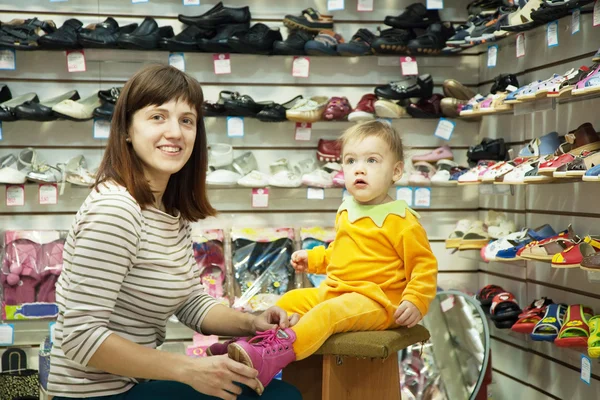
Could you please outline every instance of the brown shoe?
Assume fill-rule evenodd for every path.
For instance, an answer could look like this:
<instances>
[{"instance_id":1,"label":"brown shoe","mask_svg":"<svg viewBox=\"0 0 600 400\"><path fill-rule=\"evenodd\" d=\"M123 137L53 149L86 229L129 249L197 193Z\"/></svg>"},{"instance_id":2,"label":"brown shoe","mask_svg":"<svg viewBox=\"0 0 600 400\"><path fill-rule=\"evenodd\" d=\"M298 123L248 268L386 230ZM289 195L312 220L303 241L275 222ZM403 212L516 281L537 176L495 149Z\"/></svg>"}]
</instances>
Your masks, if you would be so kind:
<instances>
[{"instance_id":1,"label":"brown shoe","mask_svg":"<svg viewBox=\"0 0 600 400\"><path fill-rule=\"evenodd\" d=\"M575 155L581 154L584 151L594 151L600 149L600 137L593 127L591 123L584 123L575 130L564 136L567 142L572 144L572 147L569 153Z\"/></svg>"},{"instance_id":2,"label":"brown shoe","mask_svg":"<svg viewBox=\"0 0 600 400\"><path fill-rule=\"evenodd\" d=\"M461 100L451 97L447 97L441 100L441 107L442 113L447 117L454 118L460 116L460 112L458 109L460 105L465 105L469 102L465 100Z\"/></svg>"},{"instance_id":3,"label":"brown shoe","mask_svg":"<svg viewBox=\"0 0 600 400\"><path fill-rule=\"evenodd\" d=\"M285 26L291 29L299 29L317 33L324 29L333 30L333 16L329 15L323 15L312 8L309 8L302 11L301 16L286 15L283 21Z\"/></svg>"},{"instance_id":4,"label":"brown shoe","mask_svg":"<svg viewBox=\"0 0 600 400\"><path fill-rule=\"evenodd\" d=\"M452 79L449 79L443 82L443 92L445 97L449 97L454 98L460 100L469 100L477 94L456 80Z\"/></svg>"}]
</instances>

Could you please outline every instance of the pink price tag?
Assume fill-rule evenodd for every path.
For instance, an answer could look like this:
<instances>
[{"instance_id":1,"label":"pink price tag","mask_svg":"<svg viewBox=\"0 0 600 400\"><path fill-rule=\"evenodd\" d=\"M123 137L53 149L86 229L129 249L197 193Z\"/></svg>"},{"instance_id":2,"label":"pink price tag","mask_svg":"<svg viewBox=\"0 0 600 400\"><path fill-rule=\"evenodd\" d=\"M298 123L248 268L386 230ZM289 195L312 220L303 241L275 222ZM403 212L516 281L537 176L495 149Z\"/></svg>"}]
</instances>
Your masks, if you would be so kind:
<instances>
[{"instance_id":1,"label":"pink price tag","mask_svg":"<svg viewBox=\"0 0 600 400\"><path fill-rule=\"evenodd\" d=\"M295 136L295 140L300 141L308 141L311 139L312 127L312 123L301 122L297 122L296 125Z\"/></svg>"},{"instance_id":2,"label":"pink price tag","mask_svg":"<svg viewBox=\"0 0 600 400\"><path fill-rule=\"evenodd\" d=\"M22 206L25 204L24 185L6 185L6 206Z\"/></svg>"},{"instance_id":3,"label":"pink price tag","mask_svg":"<svg viewBox=\"0 0 600 400\"><path fill-rule=\"evenodd\" d=\"M231 74L231 69L230 54L213 54L214 66L214 70L215 74Z\"/></svg>"},{"instance_id":4,"label":"pink price tag","mask_svg":"<svg viewBox=\"0 0 600 400\"><path fill-rule=\"evenodd\" d=\"M269 195L269 189L267 188L259 188L257 189L252 189L252 207L255 208L266 208L268 207Z\"/></svg>"},{"instance_id":5,"label":"pink price tag","mask_svg":"<svg viewBox=\"0 0 600 400\"><path fill-rule=\"evenodd\" d=\"M406 57L400 57L400 61L402 72L402 74L406 76L411 75L418 75L418 67L416 58L408 56L404 56Z\"/></svg>"},{"instance_id":6,"label":"pink price tag","mask_svg":"<svg viewBox=\"0 0 600 400\"><path fill-rule=\"evenodd\" d=\"M372 0L358 0L357 7L357 11L362 12L369 12L374 10L374 1Z\"/></svg>"},{"instance_id":7,"label":"pink price tag","mask_svg":"<svg viewBox=\"0 0 600 400\"><path fill-rule=\"evenodd\" d=\"M292 76L299 77L308 78L309 74L310 65L310 61L309 57L295 56L293 60L292 72Z\"/></svg>"},{"instance_id":8,"label":"pink price tag","mask_svg":"<svg viewBox=\"0 0 600 400\"><path fill-rule=\"evenodd\" d=\"M68 72L86 72L86 66L84 50L83 49L79 50L66 50L67 64L67 68Z\"/></svg>"},{"instance_id":9,"label":"pink price tag","mask_svg":"<svg viewBox=\"0 0 600 400\"><path fill-rule=\"evenodd\" d=\"M53 183L47 184L40 184L38 191L38 199L40 205L54 205L58 203L58 191L57 184Z\"/></svg>"}]
</instances>

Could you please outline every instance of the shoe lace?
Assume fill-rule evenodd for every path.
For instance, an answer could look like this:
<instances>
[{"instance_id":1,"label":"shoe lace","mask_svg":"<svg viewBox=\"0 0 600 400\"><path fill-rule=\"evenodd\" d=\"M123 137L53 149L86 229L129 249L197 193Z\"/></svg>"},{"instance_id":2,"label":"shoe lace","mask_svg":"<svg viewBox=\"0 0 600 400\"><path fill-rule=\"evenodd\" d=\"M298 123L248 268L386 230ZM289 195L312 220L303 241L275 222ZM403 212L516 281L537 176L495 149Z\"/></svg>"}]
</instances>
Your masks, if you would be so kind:
<instances>
[{"instance_id":1,"label":"shoe lace","mask_svg":"<svg viewBox=\"0 0 600 400\"><path fill-rule=\"evenodd\" d=\"M256 336L249 340L249 344L260 346L266 348L266 353L268 354L289 349L289 345L285 343L282 339L277 336L279 330L274 329L262 332L257 332Z\"/></svg>"}]
</instances>

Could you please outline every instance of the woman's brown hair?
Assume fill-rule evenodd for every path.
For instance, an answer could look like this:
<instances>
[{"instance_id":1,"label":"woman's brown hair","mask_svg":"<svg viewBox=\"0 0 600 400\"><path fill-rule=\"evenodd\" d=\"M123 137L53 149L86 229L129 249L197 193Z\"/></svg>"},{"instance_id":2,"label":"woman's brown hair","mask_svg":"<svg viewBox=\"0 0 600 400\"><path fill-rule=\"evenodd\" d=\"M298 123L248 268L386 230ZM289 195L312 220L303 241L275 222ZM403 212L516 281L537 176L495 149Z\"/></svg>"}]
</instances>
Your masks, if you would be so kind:
<instances>
[{"instance_id":1,"label":"woman's brown hair","mask_svg":"<svg viewBox=\"0 0 600 400\"><path fill-rule=\"evenodd\" d=\"M154 204L154 197L149 184L144 175L142 162L130 144L126 141L134 112L150 105L159 106L172 100L184 101L196 110L197 116L196 136L193 150L190 158L181 170L171 176L162 200L167 212L173 214L176 209L181 213L181 217L189 221L195 221L217 214L209 202L206 193L206 173L208 166L207 140L202 114L203 92L198 81L176 68L165 65L151 65L141 69L130 78L120 93L113 115L107 147L98 171L95 188L102 182L113 181L125 187L143 209Z\"/></svg>"}]
</instances>

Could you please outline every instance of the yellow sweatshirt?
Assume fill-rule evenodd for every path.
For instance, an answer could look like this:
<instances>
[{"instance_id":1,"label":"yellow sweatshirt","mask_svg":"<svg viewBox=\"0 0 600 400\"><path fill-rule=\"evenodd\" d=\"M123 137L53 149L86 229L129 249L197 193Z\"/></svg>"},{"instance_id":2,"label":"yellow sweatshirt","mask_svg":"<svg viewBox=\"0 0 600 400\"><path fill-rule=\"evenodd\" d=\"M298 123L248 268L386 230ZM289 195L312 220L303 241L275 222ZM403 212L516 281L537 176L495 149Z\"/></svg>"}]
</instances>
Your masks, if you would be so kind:
<instances>
[{"instance_id":1,"label":"yellow sweatshirt","mask_svg":"<svg viewBox=\"0 0 600 400\"><path fill-rule=\"evenodd\" d=\"M436 294L437 282L437 261L431 250L425 231L418 220L419 215L407 206L406 202L400 200L373 206L365 206L358 203L351 197L347 197L339 208L336 217L336 239L326 248L321 246L308 250L308 272L328 275L320 290L326 290L326 298L352 292L360 293L380 303L392 315L403 300L411 301L425 317L430 303Z\"/></svg>"}]
</instances>

